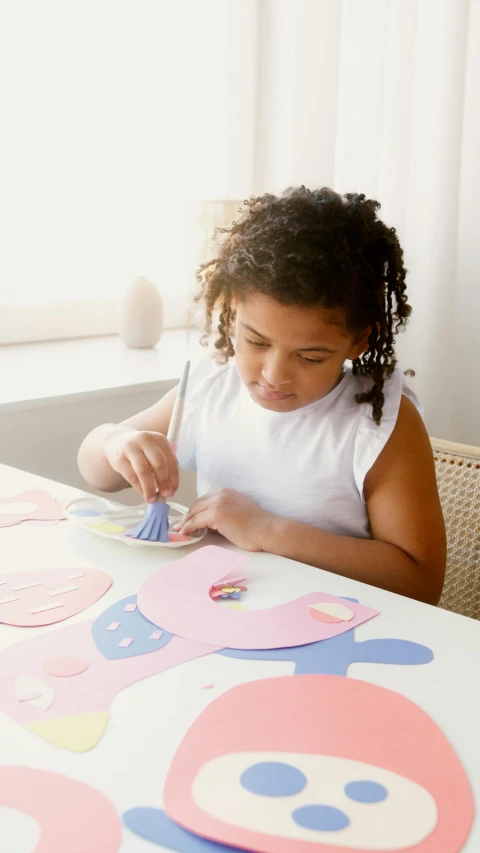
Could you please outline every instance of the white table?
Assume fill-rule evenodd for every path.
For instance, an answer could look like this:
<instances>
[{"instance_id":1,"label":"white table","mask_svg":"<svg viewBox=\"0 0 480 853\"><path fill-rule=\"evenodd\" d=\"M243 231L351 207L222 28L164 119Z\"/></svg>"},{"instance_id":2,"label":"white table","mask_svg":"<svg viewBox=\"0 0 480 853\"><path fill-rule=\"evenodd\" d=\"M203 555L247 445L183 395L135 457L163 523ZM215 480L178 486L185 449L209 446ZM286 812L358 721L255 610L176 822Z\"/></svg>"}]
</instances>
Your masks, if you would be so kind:
<instances>
[{"instance_id":1,"label":"white table","mask_svg":"<svg viewBox=\"0 0 480 853\"><path fill-rule=\"evenodd\" d=\"M172 757L184 734L203 709L221 693L238 684L260 678L292 673L293 664L286 662L248 661L210 655L139 682L118 694L111 705L111 720L99 744L87 753L72 753L56 748L21 727L5 716L0 714L0 764L13 764L50 770L84 782L106 793L120 814L136 806L162 807L162 787ZM435 661L425 666L398 666L352 663L348 675L395 690L417 703L438 723L454 747L468 775L477 800L480 793L480 744L478 711L480 702L480 623L291 561L263 553L249 555L248 578L255 577L255 593L249 594L249 605L265 608L316 590L355 598L380 610L380 615L356 629L356 639L396 637L421 643L434 649ZM31 568L92 567L106 570L115 580L108 593L89 609L62 624L46 628L28 629L0 625L0 648L45 631L61 630L65 625L95 617L120 598L136 593L142 583L163 565L184 556L190 549L132 548L78 529L64 521L52 527L18 525L0 530L1 572L12 572ZM34 488L43 488L57 498L74 498L79 491L0 464L0 495L9 496ZM4 853L30 853L34 847L31 820L0 806L0 838L9 837L9 846L0 845ZM121 853L147 853L163 849L133 835L125 827ZM477 853L480 849L480 822L477 818L463 853ZM213 536L200 543L233 547ZM200 689L207 683L214 683L214 689Z\"/></svg>"}]
</instances>

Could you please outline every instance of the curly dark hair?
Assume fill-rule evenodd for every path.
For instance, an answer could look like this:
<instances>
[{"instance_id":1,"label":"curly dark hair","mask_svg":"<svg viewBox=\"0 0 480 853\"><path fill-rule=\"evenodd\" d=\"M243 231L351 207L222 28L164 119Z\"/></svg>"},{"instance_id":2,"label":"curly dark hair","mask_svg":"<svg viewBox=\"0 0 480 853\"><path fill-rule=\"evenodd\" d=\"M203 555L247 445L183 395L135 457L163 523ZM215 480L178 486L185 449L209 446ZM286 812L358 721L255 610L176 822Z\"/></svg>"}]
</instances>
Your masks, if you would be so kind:
<instances>
[{"instance_id":1,"label":"curly dark hair","mask_svg":"<svg viewBox=\"0 0 480 853\"><path fill-rule=\"evenodd\" d=\"M219 310L218 338L214 344L223 362L235 354L231 338L235 317L233 295L241 296L253 291L270 296L285 305L312 306L344 310L346 327L352 334L371 327L367 351L353 361L353 373L372 376L373 383L370 390L355 397L358 403L371 403L374 421L380 424L384 400L383 385L395 368L394 336L406 323L412 309L407 301L403 253L394 228L388 227L376 216L381 204L362 195L349 193L342 196L327 187L313 191L302 186L287 189L281 196L267 194L245 200L238 219L229 227L214 230L218 256L198 268L197 279L202 288L195 299L205 301L206 317L203 342L206 343L211 332L213 311Z\"/></svg>"}]
</instances>

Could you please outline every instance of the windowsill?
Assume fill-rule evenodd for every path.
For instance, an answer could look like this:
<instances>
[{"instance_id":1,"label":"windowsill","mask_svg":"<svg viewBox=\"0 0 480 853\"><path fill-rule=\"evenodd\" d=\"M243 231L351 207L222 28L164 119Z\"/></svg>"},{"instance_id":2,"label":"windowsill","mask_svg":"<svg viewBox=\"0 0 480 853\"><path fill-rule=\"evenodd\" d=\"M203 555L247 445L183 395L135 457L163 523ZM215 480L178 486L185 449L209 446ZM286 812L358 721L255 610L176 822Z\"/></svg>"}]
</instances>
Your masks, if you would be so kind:
<instances>
[{"instance_id":1,"label":"windowsill","mask_svg":"<svg viewBox=\"0 0 480 853\"><path fill-rule=\"evenodd\" d=\"M117 335L89 338L0 346L0 413L76 401L85 398L125 395L136 391L167 390L180 377L186 357L196 362L202 355L198 330L175 329L165 331L156 348L141 350L128 349Z\"/></svg>"}]
</instances>

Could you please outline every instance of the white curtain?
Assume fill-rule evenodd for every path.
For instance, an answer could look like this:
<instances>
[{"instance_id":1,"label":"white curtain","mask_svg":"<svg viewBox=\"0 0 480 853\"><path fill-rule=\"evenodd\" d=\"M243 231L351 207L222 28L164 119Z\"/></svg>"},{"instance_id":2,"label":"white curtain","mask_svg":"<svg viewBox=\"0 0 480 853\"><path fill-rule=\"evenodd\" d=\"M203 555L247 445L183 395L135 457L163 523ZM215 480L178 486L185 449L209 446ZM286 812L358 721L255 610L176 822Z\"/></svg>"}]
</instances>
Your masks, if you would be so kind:
<instances>
[{"instance_id":1,"label":"white curtain","mask_svg":"<svg viewBox=\"0 0 480 853\"><path fill-rule=\"evenodd\" d=\"M260 0L258 7L258 50L255 155L252 184L253 192L278 191L290 184L329 185L341 192L359 191L382 202L381 217L396 227L407 258L409 296L414 312L407 332L399 337L398 350L402 367L416 370L413 386L425 407L427 428L432 436L480 445L480 349L477 329L480 323L480 123L477 93L480 87L480 0L293 0Z\"/></svg>"}]
</instances>

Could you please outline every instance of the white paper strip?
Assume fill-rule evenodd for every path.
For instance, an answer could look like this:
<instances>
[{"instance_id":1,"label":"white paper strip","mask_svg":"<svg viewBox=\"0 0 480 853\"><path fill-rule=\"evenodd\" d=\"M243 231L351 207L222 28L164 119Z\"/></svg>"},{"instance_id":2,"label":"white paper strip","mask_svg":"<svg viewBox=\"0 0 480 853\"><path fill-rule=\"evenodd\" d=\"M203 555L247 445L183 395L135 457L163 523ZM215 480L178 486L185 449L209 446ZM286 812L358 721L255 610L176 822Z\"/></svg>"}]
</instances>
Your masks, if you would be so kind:
<instances>
[{"instance_id":1,"label":"white paper strip","mask_svg":"<svg viewBox=\"0 0 480 853\"><path fill-rule=\"evenodd\" d=\"M30 610L30 614L34 614L54 609L60 607L64 606L63 603L57 602L58 603L53 603L46 605L41 606L37 608Z\"/></svg>"},{"instance_id":2,"label":"white paper strip","mask_svg":"<svg viewBox=\"0 0 480 853\"><path fill-rule=\"evenodd\" d=\"M48 591L47 594L50 596L54 596L78 590L78 586L72 585L73 586L68 586L60 588L57 589L52 591Z\"/></svg>"}]
</instances>

